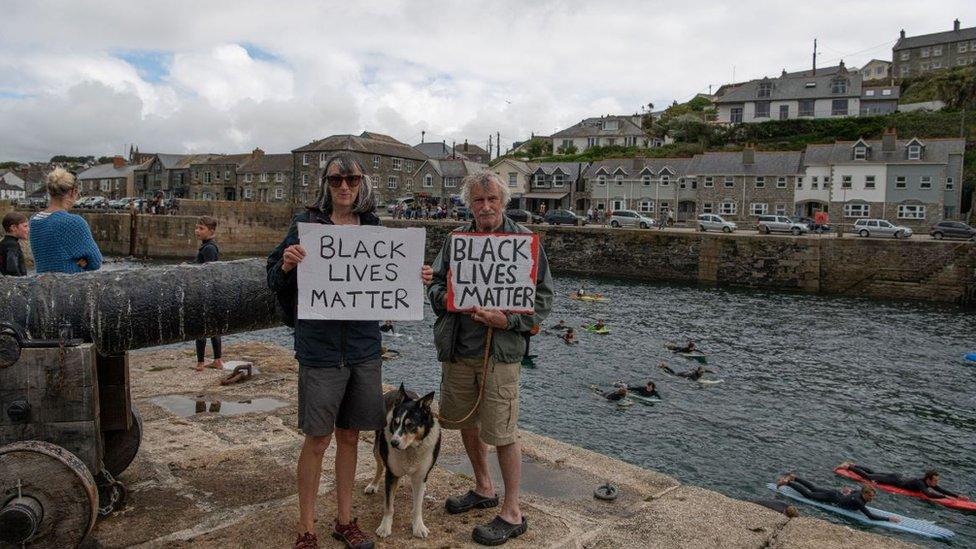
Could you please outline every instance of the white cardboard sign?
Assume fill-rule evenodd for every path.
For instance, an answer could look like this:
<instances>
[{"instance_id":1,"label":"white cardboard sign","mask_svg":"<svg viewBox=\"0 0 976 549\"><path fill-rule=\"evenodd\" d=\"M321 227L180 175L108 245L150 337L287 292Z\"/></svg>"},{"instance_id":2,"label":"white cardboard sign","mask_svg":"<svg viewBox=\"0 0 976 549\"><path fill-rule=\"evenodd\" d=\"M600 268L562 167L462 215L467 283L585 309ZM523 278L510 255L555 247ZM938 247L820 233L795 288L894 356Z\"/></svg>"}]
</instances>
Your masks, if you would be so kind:
<instances>
[{"instance_id":1,"label":"white cardboard sign","mask_svg":"<svg viewBox=\"0 0 976 549\"><path fill-rule=\"evenodd\" d=\"M521 313L533 312L534 308L539 248L539 238L537 234L509 233L452 233L450 237L447 304L450 311L469 311L476 307Z\"/></svg>"},{"instance_id":2,"label":"white cardboard sign","mask_svg":"<svg viewBox=\"0 0 976 549\"><path fill-rule=\"evenodd\" d=\"M307 254L298 267L298 318L321 320L419 320L423 319L424 291L421 276L424 253L425 232L423 228L394 229L375 226L347 226L312 223L298 223L299 239Z\"/></svg>"}]
</instances>

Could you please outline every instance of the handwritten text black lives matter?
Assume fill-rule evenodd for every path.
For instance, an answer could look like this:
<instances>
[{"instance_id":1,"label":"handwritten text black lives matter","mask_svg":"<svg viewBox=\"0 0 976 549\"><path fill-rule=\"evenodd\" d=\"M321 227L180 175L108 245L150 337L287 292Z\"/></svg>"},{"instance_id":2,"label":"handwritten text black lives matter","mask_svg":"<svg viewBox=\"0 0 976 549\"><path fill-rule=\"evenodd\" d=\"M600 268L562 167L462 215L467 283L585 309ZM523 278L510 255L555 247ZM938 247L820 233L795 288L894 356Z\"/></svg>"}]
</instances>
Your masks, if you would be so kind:
<instances>
[{"instance_id":1,"label":"handwritten text black lives matter","mask_svg":"<svg viewBox=\"0 0 976 549\"><path fill-rule=\"evenodd\" d=\"M299 225L299 239L306 252L306 257L299 265L298 272L299 300L298 319L343 320L421 320L423 316L423 287L420 275L423 261L425 232L422 228L395 229L370 226L344 226L304 223Z\"/></svg>"},{"instance_id":2,"label":"handwritten text black lives matter","mask_svg":"<svg viewBox=\"0 0 976 549\"><path fill-rule=\"evenodd\" d=\"M476 307L513 312L530 312L534 310L535 292L539 246L538 234L502 233L496 234L474 233L452 233L449 249L448 309L452 311L467 311Z\"/></svg>"}]
</instances>

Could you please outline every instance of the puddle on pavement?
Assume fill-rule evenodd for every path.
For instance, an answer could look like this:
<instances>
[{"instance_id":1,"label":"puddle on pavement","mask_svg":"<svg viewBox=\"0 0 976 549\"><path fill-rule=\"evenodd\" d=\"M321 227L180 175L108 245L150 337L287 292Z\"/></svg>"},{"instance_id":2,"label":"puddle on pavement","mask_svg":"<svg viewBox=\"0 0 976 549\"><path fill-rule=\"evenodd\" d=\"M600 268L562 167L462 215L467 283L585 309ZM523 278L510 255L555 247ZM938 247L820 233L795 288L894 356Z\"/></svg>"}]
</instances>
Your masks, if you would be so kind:
<instances>
[{"instance_id":1,"label":"puddle on pavement","mask_svg":"<svg viewBox=\"0 0 976 549\"><path fill-rule=\"evenodd\" d=\"M530 493L547 498L563 500L573 500L583 498L592 499L594 489L601 483L590 479L572 470L551 469L542 463L532 459L523 457L520 488L522 492ZM438 465L450 471L463 474L473 479L473 470L465 455L459 456L443 456L438 461ZM501 473L495 456L489 456L492 477L499 486L499 493L501 493Z\"/></svg>"},{"instance_id":2,"label":"puddle on pavement","mask_svg":"<svg viewBox=\"0 0 976 549\"><path fill-rule=\"evenodd\" d=\"M191 397L183 395L166 395L150 399L151 402L181 417L189 417L197 414L208 413L214 413L224 415L238 415L247 413L272 411L287 406L288 403L272 398L260 398L233 400L224 400L203 396Z\"/></svg>"}]
</instances>

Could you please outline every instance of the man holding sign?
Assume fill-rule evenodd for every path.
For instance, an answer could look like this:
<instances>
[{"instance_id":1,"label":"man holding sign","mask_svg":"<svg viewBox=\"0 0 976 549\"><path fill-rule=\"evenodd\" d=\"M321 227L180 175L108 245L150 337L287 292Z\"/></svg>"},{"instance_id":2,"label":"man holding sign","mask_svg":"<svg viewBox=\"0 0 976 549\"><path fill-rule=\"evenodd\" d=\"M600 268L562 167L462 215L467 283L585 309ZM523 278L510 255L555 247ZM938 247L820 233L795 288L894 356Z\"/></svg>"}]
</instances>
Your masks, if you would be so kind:
<instances>
[{"instance_id":1,"label":"man holding sign","mask_svg":"<svg viewBox=\"0 0 976 549\"><path fill-rule=\"evenodd\" d=\"M442 368L440 419L443 428L460 429L463 443L475 473L476 486L465 495L448 498L445 509L451 514L499 505L487 462L488 444L496 447L505 490L505 499L498 516L489 523L475 527L471 537L480 544L498 545L525 532L528 524L519 507L521 453L517 432L520 363L526 348L525 334L541 323L550 312L553 297L552 282L545 254L536 235L502 215L510 198L509 188L494 173L485 172L465 178L461 196L475 218L473 223L454 232L446 240L434 263L433 280L428 289L428 296L435 315L434 338Z\"/></svg>"},{"instance_id":2,"label":"man holding sign","mask_svg":"<svg viewBox=\"0 0 976 549\"><path fill-rule=\"evenodd\" d=\"M349 153L338 153L326 161L319 195L315 205L295 217L286 237L267 258L268 285L276 294L287 324L294 326L295 352L299 365L298 402L298 424L305 436L297 467L299 522L296 549L316 549L318 545L315 529L315 504L320 482L322 459L334 432L336 441L335 480L338 515L332 524L332 534L351 549L372 549L373 542L352 517L352 491L355 478L359 430L378 430L384 428L386 412L382 392L381 338L378 321L391 318L422 319L422 283L430 283L431 267L421 267L423 252L423 233L383 230L375 213L375 199L362 165Z\"/></svg>"}]
</instances>

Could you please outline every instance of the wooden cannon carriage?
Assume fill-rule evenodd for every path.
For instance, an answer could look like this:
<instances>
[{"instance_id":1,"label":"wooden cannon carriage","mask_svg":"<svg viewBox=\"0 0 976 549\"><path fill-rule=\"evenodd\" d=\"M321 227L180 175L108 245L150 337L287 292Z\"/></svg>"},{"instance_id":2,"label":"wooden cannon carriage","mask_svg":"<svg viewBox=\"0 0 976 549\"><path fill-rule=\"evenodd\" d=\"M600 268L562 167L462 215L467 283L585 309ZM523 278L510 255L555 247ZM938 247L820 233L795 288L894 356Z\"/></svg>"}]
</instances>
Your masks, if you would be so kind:
<instances>
[{"instance_id":1,"label":"wooden cannon carriage","mask_svg":"<svg viewBox=\"0 0 976 549\"><path fill-rule=\"evenodd\" d=\"M81 543L93 527L98 516L109 514L124 504L125 488L118 478L137 455L142 435L142 422L130 399L128 350L274 326L277 321L272 294L266 289L263 260L238 261L68 275L50 274L22 278L0 277L0 547L74 547Z\"/></svg>"}]
</instances>

